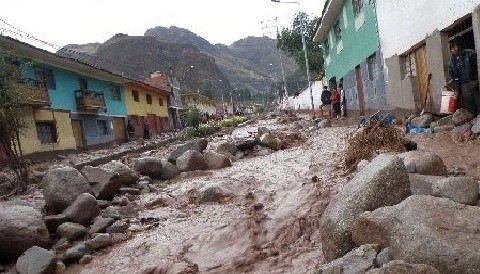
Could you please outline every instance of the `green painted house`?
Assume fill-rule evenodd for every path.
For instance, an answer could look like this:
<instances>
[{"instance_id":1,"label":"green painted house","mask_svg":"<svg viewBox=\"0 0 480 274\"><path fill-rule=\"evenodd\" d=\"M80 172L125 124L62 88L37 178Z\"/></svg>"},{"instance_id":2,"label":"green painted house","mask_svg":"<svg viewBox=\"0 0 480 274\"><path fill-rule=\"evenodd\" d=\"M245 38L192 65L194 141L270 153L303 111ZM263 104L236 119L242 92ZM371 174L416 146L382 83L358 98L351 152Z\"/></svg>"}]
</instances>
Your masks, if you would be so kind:
<instances>
[{"instance_id":1,"label":"green painted house","mask_svg":"<svg viewBox=\"0 0 480 274\"><path fill-rule=\"evenodd\" d=\"M359 110L362 115L368 110L373 110L386 108L386 89L383 64L380 47L375 6L375 1L369 0L327 0L313 41L321 43L324 52L325 68L325 76L329 83L330 88L335 88L339 83L343 84L347 101L347 109Z\"/></svg>"}]
</instances>

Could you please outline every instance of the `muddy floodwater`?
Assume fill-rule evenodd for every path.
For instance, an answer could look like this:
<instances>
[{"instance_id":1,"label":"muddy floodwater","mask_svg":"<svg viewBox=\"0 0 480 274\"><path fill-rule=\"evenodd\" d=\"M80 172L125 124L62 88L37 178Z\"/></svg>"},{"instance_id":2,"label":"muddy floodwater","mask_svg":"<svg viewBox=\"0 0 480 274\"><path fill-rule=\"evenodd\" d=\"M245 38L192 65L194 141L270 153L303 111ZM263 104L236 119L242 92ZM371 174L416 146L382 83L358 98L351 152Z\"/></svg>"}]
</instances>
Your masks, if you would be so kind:
<instances>
[{"instance_id":1,"label":"muddy floodwater","mask_svg":"<svg viewBox=\"0 0 480 274\"><path fill-rule=\"evenodd\" d=\"M141 210L138 218L148 218L160 220L159 225L148 230L133 233L132 239L96 253L91 263L87 265L78 265L67 268L67 273L148 273L150 269L160 266L172 269L196 264L200 273L311 273L323 263L319 238L319 219L330 198L348 179L342 166L343 154L346 144L347 134L352 128L336 128L318 129L307 134L306 140L298 146L288 150L278 151L266 156L246 158L234 162L232 167L206 172L190 178L176 180L157 193L151 193L140 196L139 205L146 204L159 197L168 197L168 205ZM229 196L220 202L199 204L190 202L189 194L207 184L218 184ZM234 130L232 137L244 137L250 131L256 131L256 125ZM273 123L264 120L262 126L275 127Z\"/></svg>"}]
</instances>

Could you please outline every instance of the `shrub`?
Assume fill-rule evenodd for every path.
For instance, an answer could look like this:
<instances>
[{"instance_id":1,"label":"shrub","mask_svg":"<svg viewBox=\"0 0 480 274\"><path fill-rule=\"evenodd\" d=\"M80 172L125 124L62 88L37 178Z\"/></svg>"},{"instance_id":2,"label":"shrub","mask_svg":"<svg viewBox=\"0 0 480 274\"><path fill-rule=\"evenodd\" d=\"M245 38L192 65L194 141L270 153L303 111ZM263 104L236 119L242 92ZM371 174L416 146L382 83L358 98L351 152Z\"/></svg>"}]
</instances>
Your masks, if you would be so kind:
<instances>
[{"instance_id":1,"label":"shrub","mask_svg":"<svg viewBox=\"0 0 480 274\"><path fill-rule=\"evenodd\" d=\"M195 106L188 106L187 109L185 116L185 119L184 117L187 126L190 127L197 128L198 130L201 120L201 115L202 115L199 109Z\"/></svg>"}]
</instances>

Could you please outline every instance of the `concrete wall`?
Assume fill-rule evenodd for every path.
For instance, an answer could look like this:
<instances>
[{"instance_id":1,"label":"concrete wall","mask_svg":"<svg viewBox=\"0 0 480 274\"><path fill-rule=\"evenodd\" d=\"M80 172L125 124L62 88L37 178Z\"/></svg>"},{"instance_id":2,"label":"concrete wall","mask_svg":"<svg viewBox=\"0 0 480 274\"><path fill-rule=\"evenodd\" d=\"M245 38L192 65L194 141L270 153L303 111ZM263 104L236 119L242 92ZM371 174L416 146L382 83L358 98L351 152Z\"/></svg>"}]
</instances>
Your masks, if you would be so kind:
<instances>
[{"instance_id":1,"label":"concrete wall","mask_svg":"<svg viewBox=\"0 0 480 274\"><path fill-rule=\"evenodd\" d=\"M377 0L376 5L379 35L380 35L380 44L385 58L388 58L396 54L400 54L408 50L412 46L425 39L427 35L432 34L436 29L441 30L451 25L458 19L472 12L476 6L480 4L480 0L443 0L429 1L407 0L398 0L394 1L388 0Z\"/></svg>"},{"instance_id":2,"label":"concrete wall","mask_svg":"<svg viewBox=\"0 0 480 274\"><path fill-rule=\"evenodd\" d=\"M306 88L300 92L299 96L295 97L290 95L287 100L279 107L282 109L311 110L311 102L310 89ZM325 81L316 81L312 83L312 90L314 105L315 109L318 109L321 102L321 93L325 84Z\"/></svg>"}]
</instances>

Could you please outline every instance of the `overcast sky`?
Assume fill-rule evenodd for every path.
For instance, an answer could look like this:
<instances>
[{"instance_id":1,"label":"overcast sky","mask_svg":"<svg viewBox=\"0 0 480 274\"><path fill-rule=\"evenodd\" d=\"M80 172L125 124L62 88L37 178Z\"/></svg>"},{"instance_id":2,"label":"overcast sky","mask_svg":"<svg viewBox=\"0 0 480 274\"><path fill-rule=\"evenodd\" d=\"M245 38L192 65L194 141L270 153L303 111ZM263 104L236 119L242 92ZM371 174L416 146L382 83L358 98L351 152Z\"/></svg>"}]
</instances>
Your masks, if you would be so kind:
<instances>
[{"instance_id":1,"label":"overcast sky","mask_svg":"<svg viewBox=\"0 0 480 274\"><path fill-rule=\"evenodd\" d=\"M300 10L316 16L320 15L325 0L299 0L300 4L276 3L266 0L135 0L131 1L115 0L79 0L75 1L55 0L0 0L0 18L23 31L43 40L59 45L95 42L104 42L116 33L126 33L130 35L143 35L146 29L158 26L175 26L188 29L214 44L219 43L230 45L234 41L250 36L262 36L262 26L261 21L274 20L277 16L280 26L289 26L295 14ZM0 28L10 28L0 21ZM18 38L9 33L2 31L6 35ZM271 21L270 26L276 25Z\"/></svg>"}]
</instances>

